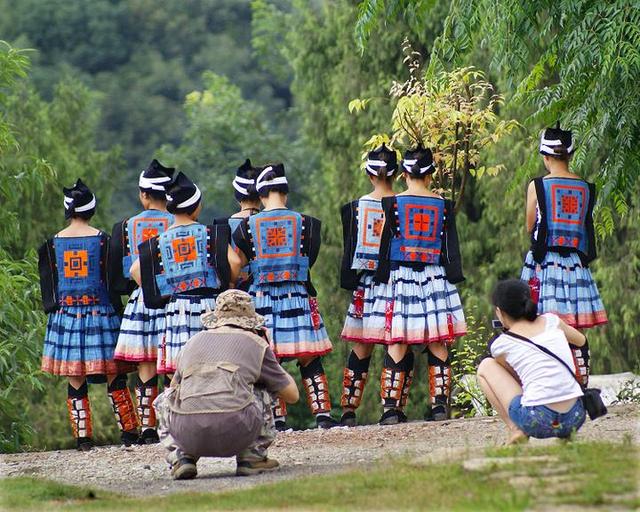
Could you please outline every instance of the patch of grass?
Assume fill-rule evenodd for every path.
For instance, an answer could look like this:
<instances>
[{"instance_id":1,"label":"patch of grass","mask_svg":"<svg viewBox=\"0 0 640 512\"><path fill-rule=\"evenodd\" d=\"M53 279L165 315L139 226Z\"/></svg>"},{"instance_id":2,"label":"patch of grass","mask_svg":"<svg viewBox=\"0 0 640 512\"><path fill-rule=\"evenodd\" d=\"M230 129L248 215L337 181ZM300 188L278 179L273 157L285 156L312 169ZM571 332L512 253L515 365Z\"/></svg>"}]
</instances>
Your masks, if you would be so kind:
<instances>
[{"instance_id":1,"label":"patch of grass","mask_svg":"<svg viewBox=\"0 0 640 512\"><path fill-rule=\"evenodd\" d=\"M492 456L516 458L504 465L488 466L472 471L465 470L460 462L435 464L395 461L386 465L378 464L368 470L306 478L258 486L252 489L212 494L199 493L179 494L142 500L26 478L0 480L0 492L5 498L4 506L9 510L86 511L103 510L172 511L229 510L402 510L477 510L521 511L535 506L569 504L580 506L599 505L608 508L615 505L633 508L639 506L637 480L639 467L637 446L629 444L593 443L570 443L572 444L537 447L516 447L492 452ZM530 459L535 455L547 455L547 459Z\"/></svg>"}]
</instances>

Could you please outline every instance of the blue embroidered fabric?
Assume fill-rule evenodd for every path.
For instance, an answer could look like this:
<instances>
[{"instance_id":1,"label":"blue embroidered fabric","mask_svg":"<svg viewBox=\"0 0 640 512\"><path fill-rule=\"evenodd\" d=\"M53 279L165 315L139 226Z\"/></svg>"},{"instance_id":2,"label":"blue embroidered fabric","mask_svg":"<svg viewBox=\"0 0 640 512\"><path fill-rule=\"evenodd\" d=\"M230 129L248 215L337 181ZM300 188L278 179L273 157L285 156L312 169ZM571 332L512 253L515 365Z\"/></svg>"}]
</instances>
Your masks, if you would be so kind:
<instances>
[{"instance_id":1,"label":"blue embroidered fabric","mask_svg":"<svg viewBox=\"0 0 640 512\"><path fill-rule=\"evenodd\" d=\"M109 298L102 270L102 250L106 241L104 235L99 235L67 238L59 237L54 238L54 246L58 279L58 301L61 306L77 306L82 305L109 304Z\"/></svg>"},{"instance_id":2,"label":"blue embroidered fabric","mask_svg":"<svg viewBox=\"0 0 640 512\"><path fill-rule=\"evenodd\" d=\"M356 246L351 267L354 270L365 270L374 271L378 268L379 252L382 230L384 223L384 214L380 200L366 198L362 198L358 200L357 213L358 226Z\"/></svg>"},{"instance_id":3,"label":"blue embroidered fabric","mask_svg":"<svg viewBox=\"0 0 640 512\"><path fill-rule=\"evenodd\" d=\"M304 281L308 280L309 260L308 256L302 254L302 243L304 226L302 214L284 209L262 212L248 218L254 249L254 258L249 262L255 283L268 283L288 281Z\"/></svg>"},{"instance_id":4,"label":"blue embroidered fabric","mask_svg":"<svg viewBox=\"0 0 640 512\"><path fill-rule=\"evenodd\" d=\"M547 233L547 247L555 247L570 248L587 254L588 237L586 230L585 219L589 203L589 187L585 181L567 178L548 178L543 180L546 206Z\"/></svg>"},{"instance_id":5,"label":"blue embroidered fabric","mask_svg":"<svg viewBox=\"0 0 640 512\"><path fill-rule=\"evenodd\" d=\"M158 242L162 271L156 275L156 280L160 294L164 296L178 294L201 288L219 288L221 284L215 268L210 264L209 255L211 251L211 236L207 227L201 224L191 224L186 226L181 226L170 229L159 235Z\"/></svg>"},{"instance_id":6,"label":"blue embroidered fabric","mask_svg":"<svg viewBox=\"0 0 640 512\"><path fill-rule=\"evenodd\" d=\"M166 231L170 225L174 222L174 217L170 213L157 210L146 210L127 220L126 224L127 252L123 257L123 274L125 278L130 278L130 267L139 258L138 248L141 243Z\"/></svg>"},{"instance_id":7,"label":"blue embroidered fabric","mask_svg":"<svg viewBox=\"0 0 640 512\"><path fill-rule=\"evenodd\" d=\"M397 196L396 223L396 235L391 241L390 260L397 262L412 262L428 264L439 264L441 251L445 212L443 199L438 198L414 196Z\"/></svg>"}]
</instances>

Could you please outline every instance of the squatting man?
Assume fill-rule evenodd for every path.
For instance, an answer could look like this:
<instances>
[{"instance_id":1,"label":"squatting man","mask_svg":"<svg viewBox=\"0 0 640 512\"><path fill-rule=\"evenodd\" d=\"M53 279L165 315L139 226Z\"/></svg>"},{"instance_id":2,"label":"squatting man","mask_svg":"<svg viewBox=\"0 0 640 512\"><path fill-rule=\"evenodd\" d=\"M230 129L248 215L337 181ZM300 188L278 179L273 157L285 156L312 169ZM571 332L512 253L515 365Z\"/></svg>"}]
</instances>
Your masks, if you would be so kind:
<instances>
[{"instance_id":1,"label":"squatting man","mask_svg":"<svg viewBox=\"0 0 640 512\"><path fill-rule=\"evenodd\" d=\"M263 317L257 314L249 294L239 290L228 290L217 297L215 310L202 315L204 330L191 338L182 349L171 385L154 403L160 422L159 435L167 451L166 461L171 465L173 479L191 479L197 475L197 462L200 457L236 457L237 464L236 475L247 476L277 469L280 463L267 457L267 450L274 440L276 435L272 413L272 398L278 397L289 403L297 402L299 395L294 379L279 365L269 343Z\"/></svg>"}]
</instances>

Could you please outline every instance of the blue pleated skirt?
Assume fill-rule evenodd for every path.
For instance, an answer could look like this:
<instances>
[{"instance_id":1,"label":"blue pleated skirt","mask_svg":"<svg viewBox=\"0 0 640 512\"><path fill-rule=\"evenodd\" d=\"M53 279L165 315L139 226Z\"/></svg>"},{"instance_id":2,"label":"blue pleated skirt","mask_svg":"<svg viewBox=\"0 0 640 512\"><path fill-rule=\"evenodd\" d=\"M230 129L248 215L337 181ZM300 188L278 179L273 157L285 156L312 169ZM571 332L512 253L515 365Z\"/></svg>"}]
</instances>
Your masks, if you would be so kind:
<instances>
[{"instance_id":1,"label":"blue pleated skirt","mask_svg":"<svg viewBox=\"0 0 640 512\"><path fill-rule=\"evenodd\" d=\"M324 355L332 350L332 345L314 299L309 297L306 287L303 283L295 282L281 282L257 285L252 283L249 292L254 298L257 312L265 317L265 323L270 332L276 356L280 358L292 358Z\"/></svg>"},{"instance_id":2,"label":"blue pleated skirt","mask_svg":"<svg viewBox=\"0 0 640 512\"><path fill-rule=\"evenodd\" d=\"M203 313L215 310L215 298L195 295L175 295L165 308L165 331L158 348L157 369L160 374L170 374L175 372L177 365L177 359L181 349L191 337L204 329L200 318Z\"/></svg>"},{"instance_id":3,"label":"blue pleated skirt","mask_svg":"<svg viewBox=\"0 0 640 512\"><path fill-rule=\"evenodd\" d=\"M520 279L527 282L536 275L540 282L538 309L539 314L552 313L558 316L569 325L578 328L587 328L602 324L607 323L607 316L598 289L589 269L583 266L578 253L570 253L566 256L555 252L547 252L544 261L539 264L535 262L531 250L526 256Z\"/></svg>"},{"instance_id":4,"label":"blue pleated skirt","mask_svg":"<svg viewBox=\"0 0 640 512\"><path fill-rule=\"evenodd\" d=\"M404 266L391 270L389 282L374 285L365 297L361 327L351 320L355 307L352 301L343 333L343 339L364 343L393 344L424 344L440 342L452 345L456 338L466 334L467 328L464 313L456 286L447 281L444 267L437 265L429 265L420 271Z\"/></svg>"},{"instance_id":5,"label":"blue pleated skirt","mask_svg":"<svg viewBox=\"0 0 640 512\"><path fill-rule=\"evenodd\" d=\"M111 305L64 306L49 314L46 331L43 351L41 369L47 373L66 376L80 376L100 374L115 374L133 370L132 366L114 361L114 353L120 325L120 319Z\"/></svg>"},{"instance_id":6,"label":"blue pleated skirt","mask_svg":"<svg viewBox=\"0 0 640 512\"><path fill-rule=\"evenodd\" d=\"M115 354L116 359L134 362L156 362L158 349L165 332L165 309L150 309L145 306L141 287L133 291L126 306L119 333Z\"/></svg>"}]
</instances>

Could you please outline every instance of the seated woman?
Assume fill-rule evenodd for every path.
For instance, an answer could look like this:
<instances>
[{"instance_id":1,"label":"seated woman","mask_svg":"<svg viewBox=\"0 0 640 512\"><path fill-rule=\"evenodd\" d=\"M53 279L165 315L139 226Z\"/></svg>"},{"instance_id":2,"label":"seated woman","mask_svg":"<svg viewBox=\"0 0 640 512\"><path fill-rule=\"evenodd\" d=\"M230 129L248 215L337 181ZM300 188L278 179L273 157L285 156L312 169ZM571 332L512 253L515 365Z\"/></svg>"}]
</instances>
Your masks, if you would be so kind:
<instances>
[{"instance_id":1,"label":"seated woman","mask_svg":"<svg viewBox=\"0 0 640 512\"><path fill-rule=\"evenodd\" d=\"M537 307L530 297L530 291L526 283L515 278L498 283L492 297L497 316L505 328L505 332L496 337L490 344L491 358L484 359L479 366L477 374L479 384L491 404L509 428L510 436L507 445L525 441L530 437L541 438L557 437L566 439L585 422L585 412L581 398L583 392L576 379L562 363L530 342L545 348L557 356L575 371L575 365L569 345L582 346L586 340L585 336L553 314L537 315Z\"/></svg>"}]
</instances>

